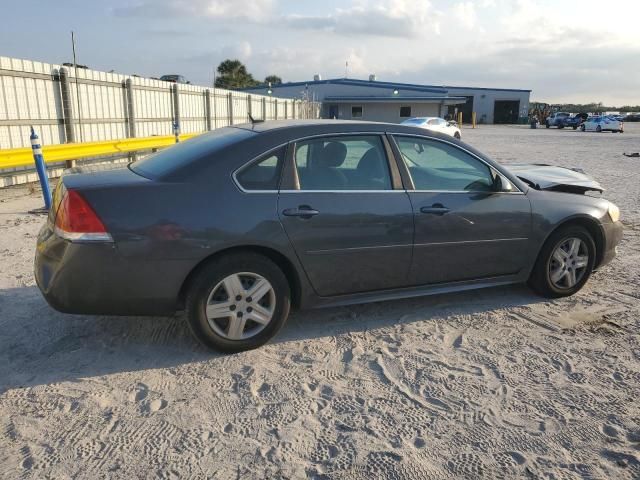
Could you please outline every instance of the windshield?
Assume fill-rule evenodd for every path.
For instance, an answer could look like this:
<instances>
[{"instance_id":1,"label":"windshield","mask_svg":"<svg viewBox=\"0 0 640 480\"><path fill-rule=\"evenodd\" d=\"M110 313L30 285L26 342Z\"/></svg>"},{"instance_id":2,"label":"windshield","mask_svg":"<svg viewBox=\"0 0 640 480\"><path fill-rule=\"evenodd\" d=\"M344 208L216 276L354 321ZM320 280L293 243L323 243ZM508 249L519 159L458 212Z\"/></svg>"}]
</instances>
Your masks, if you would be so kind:
<instances>
[{"instance_id":1,"label":"windshield","mask_svg":"<svg viewBox=\"0 0 640 480\"><path fill-rule=\"evenodd\" d=\"M135 162L130 165L131 170L147 178L156 179L167 175L187 165L204 157L212 155L230 145L256 134L248 130L229 127L225 127L175 145Z\"/></svg>"}]
</instances>

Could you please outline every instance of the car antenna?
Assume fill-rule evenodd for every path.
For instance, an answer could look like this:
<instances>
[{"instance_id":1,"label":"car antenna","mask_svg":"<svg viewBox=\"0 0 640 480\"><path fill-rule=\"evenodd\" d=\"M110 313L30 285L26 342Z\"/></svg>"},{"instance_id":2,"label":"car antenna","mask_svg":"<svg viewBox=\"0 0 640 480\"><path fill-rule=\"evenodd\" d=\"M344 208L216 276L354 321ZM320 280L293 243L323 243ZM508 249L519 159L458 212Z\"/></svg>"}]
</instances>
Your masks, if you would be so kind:
<instances>
[{"instance_id":1,"label":"car antenna","mask_svg":"<svg viewBox=\"0 0 640 480\"><path fill-rule=\"evenodd\" d=\"M250 114L248 114L249 119L252 125L254 125L258 123L263 123L264 121L264 119L254 119L252 115Z\"/></svg>"}]
</instances>

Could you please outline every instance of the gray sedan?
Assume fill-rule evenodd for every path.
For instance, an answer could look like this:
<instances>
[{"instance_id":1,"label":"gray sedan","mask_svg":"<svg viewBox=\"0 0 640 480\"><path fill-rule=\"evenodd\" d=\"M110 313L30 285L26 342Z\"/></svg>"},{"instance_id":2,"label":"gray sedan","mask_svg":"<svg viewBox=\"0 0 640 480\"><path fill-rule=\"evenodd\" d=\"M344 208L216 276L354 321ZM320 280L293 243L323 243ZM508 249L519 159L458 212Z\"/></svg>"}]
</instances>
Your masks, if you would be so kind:
<instances>
[{"instance_id":1,"label":"gray sedan","mask_svg":"<svg viewBox=\"0 0 640 480\"><path fill-rule=\"evenodd\" d=\"M56 188L48 221L39 234L35 264L36 282L49 303L59 311L71 313L129 315L166 315L183 309L194 335L207 346L230 352L254 348L267 342L284 324L291 309L343 305L527 282L536 292L547 297L568 296L580 290L595 269L612 260L622 235L618 207L597 195L603 188L582 172L545 165L522 165L506 168L454 138L408 125L334 121L282 121L239 125L210 132L122 168L95 172L79 169L64 175Z\"/></svg>"}]
</instances>

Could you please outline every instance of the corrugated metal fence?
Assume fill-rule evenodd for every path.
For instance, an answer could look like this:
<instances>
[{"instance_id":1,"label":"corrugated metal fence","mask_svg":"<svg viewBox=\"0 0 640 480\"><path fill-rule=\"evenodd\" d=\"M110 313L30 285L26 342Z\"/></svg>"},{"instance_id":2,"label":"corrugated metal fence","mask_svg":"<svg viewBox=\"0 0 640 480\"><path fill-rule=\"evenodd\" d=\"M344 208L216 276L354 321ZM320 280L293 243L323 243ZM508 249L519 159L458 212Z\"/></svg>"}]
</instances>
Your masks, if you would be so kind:
<instances>
[{"instance_id":1,"label":"corrugated metal fence","mask_svg":"<svg viewBox=\"0 0 640 480\"><path fill-rule=\"evenodd\" d=\"M151 79L70 67L4 57L0 57L0 149L29 147L29 129L32 124L37 130L44 145L107 140L172 134L174 121L179 124L180 133L198 133L233 124L247 123L249 113L256 119L318 118L320 105L303 101L242 93L222 89L172 83ZM12 172L0 169L0 175Z\"/></svg>"}]
</instances>

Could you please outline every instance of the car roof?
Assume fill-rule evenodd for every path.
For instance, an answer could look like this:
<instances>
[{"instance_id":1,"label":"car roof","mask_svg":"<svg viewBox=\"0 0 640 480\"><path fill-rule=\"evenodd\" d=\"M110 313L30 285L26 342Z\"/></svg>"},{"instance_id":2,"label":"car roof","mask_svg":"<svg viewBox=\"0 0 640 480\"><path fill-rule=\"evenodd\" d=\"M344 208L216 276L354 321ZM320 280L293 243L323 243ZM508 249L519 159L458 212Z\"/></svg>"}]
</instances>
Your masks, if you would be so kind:
<instances>
[{"instance_id":1,"label":"car roof","mask_svg":"<svg viewBox=\"0 0 640 480\"><path fill-rule=\"evenodd\" d=\"M314 119L298 120L290 119L288 120L275 120L253 123L234 125L234 127L248 129L258 133L287 128L307 128L333 126L339 127L344 126L348 127L363 126L369 128L373 126L388 125L395 125L393 124L385 124L381 122L344 120L332 119Z\"/></svg>"},{"instance_id":2,"label":"car roof","mask_svg":"<svg viewBox=\"0 0 640 480\"><path fill-rule=\"evenodd\" d=\"M311 135L328 133L371 132L396 132L417 133L424 134L423 129L407 124L390 123L369 121L339 120L333 119L313 119L309 120L284 120L266 121L264 122L233 125L233 127L248 130L257 133L276 133L286 131L298 136L303 135ZM424 117L427 118L440 118L438 117Z\"/></svg>"}]
</instances>

